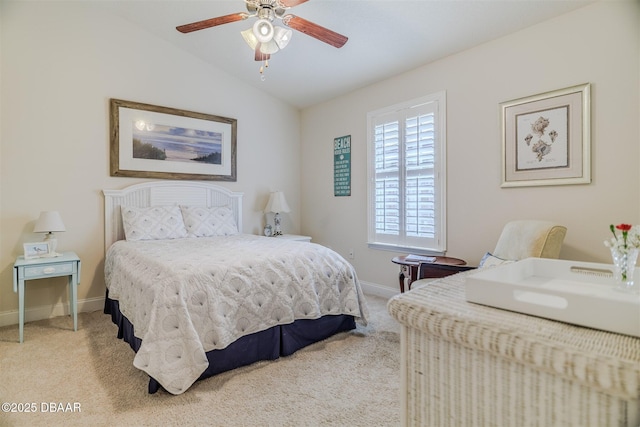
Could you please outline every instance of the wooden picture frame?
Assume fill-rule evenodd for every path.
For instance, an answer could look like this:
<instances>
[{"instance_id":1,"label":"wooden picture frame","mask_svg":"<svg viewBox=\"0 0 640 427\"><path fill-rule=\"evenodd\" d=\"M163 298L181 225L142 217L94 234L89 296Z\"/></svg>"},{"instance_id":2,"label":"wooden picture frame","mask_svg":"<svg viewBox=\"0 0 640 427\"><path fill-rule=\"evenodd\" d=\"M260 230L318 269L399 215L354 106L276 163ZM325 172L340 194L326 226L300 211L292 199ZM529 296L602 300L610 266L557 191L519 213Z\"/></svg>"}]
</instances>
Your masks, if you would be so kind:
<instances>
[{"instance_id":1,"label":"wooden picture frame","mask_svg":"<svg viewBox=\"0 0 640 427\"><path fill-rule=\"evenodd\" d=\"M219 116L116 99L110 99L110 176L188 180L236 181L237 133L237 120Z\"/></svg>"},{"instance_id":2,"label":"wooden picture frame","mask_svg":"<svg viewBox=\"0 0 640 427\"><path fill-rule=\"evenodd\" d=\"M28 243L23 243L24 253L24 260L35 259L49 256L51 252L51 247L48 241L40 241L42 242Z\"/></svg>"},{"instance_id":3,"label":"wooden picture frame","mask_svg":"<svg viewBox=\"0 0 640 427\"><path fill-rule=\"evenodd\" d=\"M501 103L502 153L502 187L515 187L578 184L587 184L591 182L590 129L590 83L566 88Z\"/></svg>"}]
</instances>

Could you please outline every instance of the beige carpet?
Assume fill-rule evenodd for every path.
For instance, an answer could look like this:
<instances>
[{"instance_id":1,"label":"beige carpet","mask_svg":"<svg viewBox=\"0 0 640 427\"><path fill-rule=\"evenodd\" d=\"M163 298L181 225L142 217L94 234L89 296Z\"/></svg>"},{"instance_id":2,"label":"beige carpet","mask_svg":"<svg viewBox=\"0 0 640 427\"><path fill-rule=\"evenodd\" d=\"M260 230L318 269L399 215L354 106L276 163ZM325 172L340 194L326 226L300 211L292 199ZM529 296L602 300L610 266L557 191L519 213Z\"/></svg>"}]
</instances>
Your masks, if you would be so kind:
<instances>
[{"instance_id":1,"label":"beige carpet","mask_svg":"<svg viewBox=\"0 0 640 427\"><path fill-rule=\"evenodd\" d=\"M73 332L71 319L67 316L25 324L24 344L18 344L18 325L0 328L0 403L15 403L12 409L35 409L35 413L13 412L0 412L0 426L33 426L82 425L105 426L170 425L250 426L397 426L400 420L399 383L399 326L386 312L386 300L378 297L367 296L371 317L370 324L310 346L291 356L274 361L262 362L198 382L182 395L174 396L162 390L153 395L147 394L147 375L132 366L134 353L127 344L116 338L117 329L108 316L98 312L79 314L79 331ZM79 412L60 412L59 408L73 410L75 405Z\"/></svg>"}]
</instances>

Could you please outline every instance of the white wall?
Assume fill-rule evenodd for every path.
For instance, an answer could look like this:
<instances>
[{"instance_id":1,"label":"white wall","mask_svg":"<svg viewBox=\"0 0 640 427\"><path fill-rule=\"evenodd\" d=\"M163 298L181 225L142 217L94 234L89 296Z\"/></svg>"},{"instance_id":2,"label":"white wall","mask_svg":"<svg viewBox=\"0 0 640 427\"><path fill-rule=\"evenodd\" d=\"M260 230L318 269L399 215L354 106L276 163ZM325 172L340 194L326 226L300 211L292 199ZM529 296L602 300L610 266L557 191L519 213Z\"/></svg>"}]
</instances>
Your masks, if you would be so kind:
<instances>
[{"instance_id":1,"label":"white wall","mask_svg":"<svg viewBox=\"0 0 640 427\"><path fill-rule=\"evenodd\" d=\"M293 212L285 217L287 231L304 233L346 255L351 247L355 249L355 265L361 280L397 290L397 267L390 262L393 252L369 250L366 245L366 112L444 89L448 97L449 254L477 263L481 255L492 248L504 222L517 216L559 220L569 227L563 258L608 262L604 241L609 222L640 222L639 128L640 76L639 8L637 1L599 3L306 110L301 114L294 108L240 83L236 79L87 2L32 2L0 0L0 324L17 323L17 297L12 290L12 265L24 242L42 239L30 231L41 210L59 209L69 230L59 235L60 250L74 250L81 256L83 265L79 297L86 308L103 297L103 188L119 188L147 180L109 177L108 100L117 98L238 118L238 182L220 184L245 193L244 216L245 232L260 232L264 222L262 210L270 190L283 189ZM581 186L500 189L499 102L578 84L593 83L593 184ZM33 282L27 287L27 318L46 317L68 300L63 278ZM352 135L352 197L333 197L332 143L335 136Z\"/></svg>"},{"instance_id":2,"label":"white wall","mask_svg":"<svg viewBox=\"0 0 640 427\"><path fill-rule=\"evenodd\" d=\"M351 247L355 250L354 265L361 280L397 290L397 267L389 261L396 253L367 248L366 113L372 110L443 90L447 91L448 195L448 255L464 259L476 266L484 253L493 249L504 223L512 219L538 218L558 221L569 228L560 258L599 262L611 262L603 241L608 236L609 223L629 222L640 223L639 122L640 3L636 1L598 3L379 83L323 104L304 110L302 116L302 231L346 256ZM501 189L501 145L499 103L518 98L581 84L592 83L592 184L581 185ZM333 138L344 135L352 135L352 197L333 197Z\"/></svg>"},{"instance_id":3,"label":"white wall","mask_svg":"<svg viewBox=\"0 0 640 427\"><path fill-rule=\"evenodd\" d=\"M0 5L0 47L1 57L0 184L0 324L17 323L17 297L12 290L12 265L24 242L41 240L42 236L31 232L41 210L59 210L68 230L58 235L59 249L76 251L83 261L79 298L86 308L104 296L103 263L103 188L120 188L146 179L109 177L109 98L117 98L235 118L238 122L238 182L220 184L233 190L244 192L244 232L258 233L264 225L263 209L271 190L282 189L293 211L286 218L288 231L297 232L300 224L299 111L257 90L244 85L234 78L114 16L89 2L25 2L3 1ZM27 318L47 317L52 309L59 309L68 299L64 278L28 283L27 288Z\"/></svg>"}]
</instances>

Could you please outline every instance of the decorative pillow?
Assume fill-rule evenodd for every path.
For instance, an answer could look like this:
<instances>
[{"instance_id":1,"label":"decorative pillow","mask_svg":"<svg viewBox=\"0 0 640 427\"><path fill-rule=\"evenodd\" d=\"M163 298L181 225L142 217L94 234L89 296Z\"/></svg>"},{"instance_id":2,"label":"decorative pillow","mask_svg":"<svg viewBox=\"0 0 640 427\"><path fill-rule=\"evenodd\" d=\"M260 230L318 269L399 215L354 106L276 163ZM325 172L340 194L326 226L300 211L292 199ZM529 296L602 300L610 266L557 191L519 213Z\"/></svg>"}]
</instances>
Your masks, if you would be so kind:
<instances>
[{"instance_id":1,"label":"decorative pillow","mask_svg":"<svg viewBox=\"0 0 640 427\"><path fill-rule=\"evenodd\" d=\"M191 206L180 206L187 232L188 237L203 237L233 235L238 233L238 228L231 208L227 206L213 207Z\"/></svg>"},{"instance_id":2,"label":"decorative pillow","mask_svg":"<svg viewBox=\"0 0 640 427\"><path fill-rule=\"evenodd\" d=\"M143 208L122 206L121 211L126 240L130 241L151 240L183 238L188 236L179 207L177 206L159 206Z\"/></svg>"},{"instance_id":3,"label":"decorative pillow","mask_svg":"<svg viewBox=\"0 0 640 427\"><path fill-rule=\"evenodd\" d=\"M514 260L506 260L495 256L488 252L483 256L480 262L478 268L489 268L498 266L504 264L515 262Z\"/></svg>"}]
</instances>

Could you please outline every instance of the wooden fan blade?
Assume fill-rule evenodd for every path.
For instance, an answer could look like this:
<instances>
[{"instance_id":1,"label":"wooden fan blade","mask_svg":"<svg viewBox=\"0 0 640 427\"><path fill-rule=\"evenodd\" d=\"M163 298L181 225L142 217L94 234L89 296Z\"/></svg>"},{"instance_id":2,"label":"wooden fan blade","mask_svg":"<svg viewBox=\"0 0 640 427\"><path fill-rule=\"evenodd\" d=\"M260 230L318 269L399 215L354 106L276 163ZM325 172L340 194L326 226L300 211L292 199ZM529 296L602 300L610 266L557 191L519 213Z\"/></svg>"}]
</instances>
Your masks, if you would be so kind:
<instances>
[{"instance_id":1,"label":"wooden fan blade","mask_svg":"<svg viewBox=\"0 0 640 427\"><path fill-rule=\"evenodd\" d=\"M270 54L267 54L263 53L260 51L261 43L259 43L256 45L255 52L255 61L264 61L270 59Z\"/></svg>"},{"instance_id":2,"label":"wooden fan blade","mask_svg":"<svg viewBox=\"0 0 640 427\"><path fill-rule=\"evenodd\" d=\"M280 0L277 2L283 6L283 7L288 8L296 6L303 3L307 2L309 0Z\"/></svg>"},{"instance_id":3,"label":"wooden fan blade","mask_svg":"<svg viewBox=\"0 0 640 427\"><path fill-rule=\"evenodd\" d=\"M294 15L287 15L282 18L282 22L286 25L292 28L308 35L333 46L339 48L343 46L349 38L326 28Z\"/></svg>"},{"instance_id":4,"label":"wooden fan blade","mask_svg":"<svg viewBox=\"0 0 640 427\"><path fill-rule=\"evenodd\" d=\"M188 33L216 26L239 21L246 19L250 16L246 13L237 13L218 17L187 24L176 27L177 30L183 33Z\"/></svg>"}]
</instances>

